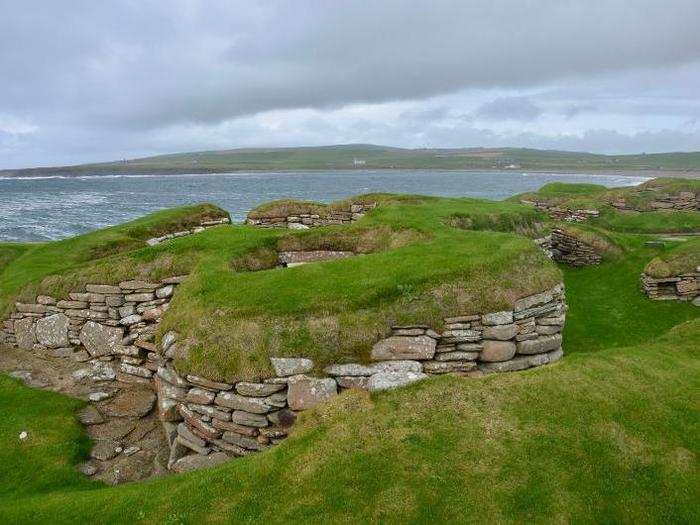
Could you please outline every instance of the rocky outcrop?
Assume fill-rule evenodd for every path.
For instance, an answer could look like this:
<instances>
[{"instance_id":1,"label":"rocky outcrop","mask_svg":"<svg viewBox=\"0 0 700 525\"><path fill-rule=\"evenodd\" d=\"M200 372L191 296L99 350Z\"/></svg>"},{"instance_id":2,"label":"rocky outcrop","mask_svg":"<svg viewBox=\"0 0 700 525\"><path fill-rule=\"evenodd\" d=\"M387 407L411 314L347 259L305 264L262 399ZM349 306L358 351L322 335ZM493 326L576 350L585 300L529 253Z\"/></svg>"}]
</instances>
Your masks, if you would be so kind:
<instances>
[{"instance_id":1,"label":"rocky outcrop","mask_svg":"<svg viewBox=\"0 0 700 525\"><path fill-rule=\"evenodd\" d=\"M700 307L700 267L697 267L695 272L689 272L670 277L662 278L655 278L643 273L641 275L641 282L642 290L650 299L657 300L671 300L692 301Z\"/></svg>"},{"instance_id":2,"label":"rocky outcrop","mask_svg":"<svg viewBox=\"0 0 700 525\"><path fill-rule=\"evenodd\" d=\"M148 239L146 242L150 247L172 239L186 236L199 233L207 229L229 223L230 221L228 217L217 219L215 219L204 221L198 226L191 229L179 231Z\"/></svg>"},{"instance_id":3,"label":"rocky outcrop","mask_svg":"<svg viewBox=\"0 0 700 525\"><path fill-rule=\"evenodd\" d=\"M278 215L272 212L261 215L251 212L244 223L257 227L274 228L307 229L313 227L348 224L363 217L365 213L372 210L376 207L376 203L358 203L350 203L346 209L332 210L322 214L318 213L301 213L297 215Z\"/></svg>"}]
</instances>

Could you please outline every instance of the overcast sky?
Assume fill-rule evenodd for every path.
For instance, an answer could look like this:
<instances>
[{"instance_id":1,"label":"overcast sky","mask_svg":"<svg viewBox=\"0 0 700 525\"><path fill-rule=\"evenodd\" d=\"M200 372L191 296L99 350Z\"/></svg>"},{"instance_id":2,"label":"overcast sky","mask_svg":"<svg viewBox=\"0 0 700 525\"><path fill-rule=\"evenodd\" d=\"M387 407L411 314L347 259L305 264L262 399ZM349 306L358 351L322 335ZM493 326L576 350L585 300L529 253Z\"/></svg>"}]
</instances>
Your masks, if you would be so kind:
<instances>
[{"instance_id":1,"label":"overcast sky","mask_svg":"<svg viewBox=\"0 0 700 525\"><path fill-rule=\"evenodd\" d=\"M0 168L79 163L184 151L255 146L317 145L358 142L413 147L521 146L614 153L700 150L700 0L566 0L356 1L332 0L246 1L146 0L120 1L0 0Z\"/></svg>"}]
</instances>

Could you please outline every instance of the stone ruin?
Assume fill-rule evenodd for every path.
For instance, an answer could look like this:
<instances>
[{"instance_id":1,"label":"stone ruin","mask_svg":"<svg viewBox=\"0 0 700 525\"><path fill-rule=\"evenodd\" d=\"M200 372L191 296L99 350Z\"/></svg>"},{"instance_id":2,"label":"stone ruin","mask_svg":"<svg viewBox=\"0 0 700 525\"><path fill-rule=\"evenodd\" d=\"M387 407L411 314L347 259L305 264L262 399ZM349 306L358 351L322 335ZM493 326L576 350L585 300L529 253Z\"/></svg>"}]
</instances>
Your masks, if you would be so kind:
<instances>
[{"instance_id":1,"label":"stone ruin","mask_svg":"<svg viewBox=\"0 0 700 525\"><path fill-rule=\"evenodd\" d=\"M674 276L662 278L651 277L645 273L641 273L641 284L642 290L651 300L670 300L691 301L695 306L700 306L700 266L695 269L695 272L687 272Z\"/></svg>"},{"instance_id":2,"label":"stone ruin","mask_svg":"<svg viewBox=\"0 0 700 525\"><path fill-rule=\"evenodd\" d=\"M243 381L228 383L177 371L173 362L187 346L180 333L168 332L157 345L156 332L176 288L186 277L174 277L157 282L125 281L118 285L90 284L83 290L70 293L66 300L39 295L33 304L18 303L10 319L4 322L2 334L3 342L45 359L73 363L76 368L69 379L80 387L91 404L78 415L95 441L90 460L79 467L84 473L114 483L143 478L144 468L124 469L130 458L147 458L161 466L147 471L157 475L167 471L180 472L216 465L231 458L262 451L283 441L299 412L310 409L349 388L377 391L403 386L438 374L453 373L470 376L522 370L555 362L562 357L562 337L566 308L563 285L517 300L512 310L447 318L440 333L425 325L393 326L389 337L376 342L371 351L371 363L336 363L325 368L323 377L313 376L314 362L306 357L271 357L274 376L258 382ZM159 438L152 436L145 442L143 426L157 417L163 427Z\"/></svg>"},{"instance_id":3,"label":"stone ruin","mask_svg":"<svg viewBox=\"0 0 700 525\"><path fill-rule=\"evenodd\" d=\"M322 215L317 213L303 213L295 215L276 215L272 214L263 216L258 216L252 211L248 216L245 223L256 227L273 228L306 229L314 227L349 224L361 218L369 211L373 210L377 205L377 203L362 203L358 202L348 204L347 209L335 210L329 210L328 213Z\"/></svg>"}]
</instances>

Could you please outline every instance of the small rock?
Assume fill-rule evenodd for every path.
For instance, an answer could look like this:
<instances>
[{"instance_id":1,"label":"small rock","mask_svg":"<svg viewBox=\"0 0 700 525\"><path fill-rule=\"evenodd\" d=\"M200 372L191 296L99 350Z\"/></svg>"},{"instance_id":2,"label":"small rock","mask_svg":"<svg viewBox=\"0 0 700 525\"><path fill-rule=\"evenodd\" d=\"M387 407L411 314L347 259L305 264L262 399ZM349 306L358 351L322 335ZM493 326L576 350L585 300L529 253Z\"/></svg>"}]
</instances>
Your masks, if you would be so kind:
<instances>
[{"instance_id":1,"label":"small rock","mask_svg":"<svg viewBox=\"0 0 700 525\"><path fill-rule=\"evenodd\" d=\"M89 462L85 462L77 465L77 470L83 474L87 476L92 476L97 473L98 469L95 465Z\"/></svg>"},{"instance_id":2,"label":"small rock","mask_svg":"<svg viewBox=\"0 0 700 525\"><path fill-rule=\"evenodd\" d=\"M97 392L93 392L88 395L88 400L94 402L98 402L108 398L112 395L111 394L107 392L99 391Z\"/></svg>"}]
</instances>

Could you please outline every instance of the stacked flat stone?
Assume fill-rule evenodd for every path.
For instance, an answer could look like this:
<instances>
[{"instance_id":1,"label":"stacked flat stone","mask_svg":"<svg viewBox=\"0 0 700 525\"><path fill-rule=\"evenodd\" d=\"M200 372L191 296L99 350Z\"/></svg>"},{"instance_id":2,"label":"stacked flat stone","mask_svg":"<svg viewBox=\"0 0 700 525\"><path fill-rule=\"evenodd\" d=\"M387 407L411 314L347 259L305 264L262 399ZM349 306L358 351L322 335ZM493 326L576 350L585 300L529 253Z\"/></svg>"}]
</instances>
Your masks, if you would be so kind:
<instances>
[{"instance_id":1,"label":"stacked flat stone","mask_svg":"<svg viewBox=\"0 0 700 525\"><path fill-rule=\"evenodd\" d=\"M113 381L142 382L155 388L158 411L170 448L169 469L178 472L215 465L230 458L257 452L279 443L285 438L299 411L311 409L349 388L377 391L403 386L438 374L453 373L476 376L490 373L515 371L555 362L563 356L561 332L565 321L566 304L563 285L518 300L512 310L446 318L440 333L426 325L393 326L390 336L373 345L370 364L352 363L334 364L325 368L326 377L313 377L314 362L307 358L270 358L275 376L256 382L244 381L229 383L194 375L182 375L176 371L173 360L186 354L187 341L174 332L165 333L159 346L153 342L157 325L182 277L174 277L155 283L132 280L115 285L87 285L84 291L69 294L69 299L60 301L40 295L34 304L17 304L17 312L3 326L18 346L30 350L49 350L53 355L91 362L72 376L73 381L103 383Z\"/></svg>"},{"instance_id":2,"label":"stacked flat stone","mask_svg":"<svg viewBox=\"0 0 700 525\"><path fill-rule=\"evenodd\" d=\"M651 299L656 300L672 300L691 301L700 306L700 267L697 267L695 272L689 272L666 278L654 278L642 272L641 276L642 291Z\"/></svg>"},{"instance_id":3,"label":"stacked flat stone","mask_svg":"<svg viewBox=\"0 0 700 525\"><path fill-rule=\"evenodd\" d=\"M158 237L150 238L145 242L150 246L154 246L169 240L190 235L199 233L207 229L229 223L230 221L228 217L217 219L215 219L204 221L198 226L188 230L184 230L171 233Z\"/></svg>"},{"instance_id":4,"label":"stacked flat stone","mask_svg":"<svg viewBox=\"0 0 700 525\"><path fill-rule=\"evenodd\" d=\"M533 206L542 211L548 214L548 216L554 219L569 222L584 222L590 219L599 217L600 213L598 210L592 209L578 209L572 210L565 207L561 207L544 201L537 201L521 200L521 204L527 204Z\"/></svg>"},{"instance_id":5,"label":"stacked flat stone","mask_svg":"<svg viewBox=\"0 0 700 525\"><path fill-rule=\"evenodd\" d=\"M568 234L560 229L554 229L550 235L544 238L535 241L548 256L558 262L562 262L571 266L582 266L595 265L600 263L602 259L601 255L597 253L593 247L574 236Z\"/></svg>"},{"instance_id":6,"label":"stacked flat stone","mask_svg":"<svg viewBox=\"0 0 700 525\"><path fill-rule=\"evenodd\" d=\"M316 214L307 214L285 215L266 217L248 217L244 223L257 227L272 228L306 229L320 226L348 224L363 217L365 213L372 210L376 207L377 203L351 203L347 210L341 210L331 211L324 215Z\"/></svg>"},{"instance_id":7,"label":"stacked flat stone","mask_svg":"<svg viewBox=\"0 0 700 525\"><path fill-rule=\"evenodd\" d=\"M656 197L649 205L651 211L661 210L680 211L695 211L700 210L700 199L695 192L682 191L677 194L663 194ZM622 197L617 197L609 202L614 207L620 210L637 211L648 211L636 208Z\"/></svg>"},{"instance_id":8,"label":"stacked flat stone","mask_svg":"<svg viewBox=\"0 0 700 525\"><path fill-rule=\"evenodd\" d=\"M88 284L83 291L69 293L68 298L60 300L44 295L37 296L36 302L31 304L17 303L10 320L3 322L4 342L16 345L23 349L39 352L48 351L52 356L70 357L78 361L99 361L105 363L118 362L117 373L148 381L157 368L157 354L155 342L155 333L162 316L168 307L176 286L184 280L185 276L167 278L155 283L136 280L124 281L118 285Z\"/></svg>"}]
</instances>

